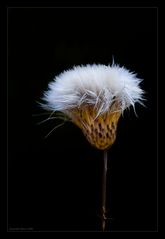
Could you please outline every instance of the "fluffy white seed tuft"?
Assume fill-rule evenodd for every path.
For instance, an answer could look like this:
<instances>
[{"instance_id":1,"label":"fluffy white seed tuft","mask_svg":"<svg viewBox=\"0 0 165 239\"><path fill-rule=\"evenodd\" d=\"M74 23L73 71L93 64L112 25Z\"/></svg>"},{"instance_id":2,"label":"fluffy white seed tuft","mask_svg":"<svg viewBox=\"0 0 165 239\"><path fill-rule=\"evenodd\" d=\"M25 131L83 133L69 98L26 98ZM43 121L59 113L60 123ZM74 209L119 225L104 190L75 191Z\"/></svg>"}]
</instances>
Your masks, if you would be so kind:
<instances>
[{"instance_id":1,"label":"fluffy white seed tuft","mask_svg":"<svg viewBox=\"0 0 165 239\"><path fill-rule=\"evenodd\" d=\"M76 66L69 70L65 71L56 77L48 86L48 90L44 94L43 99L45 103L41 105L44 109L54 111L60 111L66 113L70 110L85 104L93 105L97 110L97 116L103 113L108 111L114 102L118 102L119 108L121 112L132 105L134 107L136 102L142 103L143 99L143 91L139 86L141 79L137 78L136 75L125 68L114 64L112 66L100 65L93 64L93 65L80 66Z\"/></svg>"}]
</instances>

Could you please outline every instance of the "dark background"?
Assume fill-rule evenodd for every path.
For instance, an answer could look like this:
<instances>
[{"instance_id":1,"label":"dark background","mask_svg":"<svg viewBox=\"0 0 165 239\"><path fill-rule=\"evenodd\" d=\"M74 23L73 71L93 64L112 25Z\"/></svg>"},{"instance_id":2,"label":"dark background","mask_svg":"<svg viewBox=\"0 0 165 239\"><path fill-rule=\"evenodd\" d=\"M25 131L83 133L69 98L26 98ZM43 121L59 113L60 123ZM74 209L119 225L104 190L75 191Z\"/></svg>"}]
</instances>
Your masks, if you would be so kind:
<instances>
[{"instance_id":1,"label":"dark background","mask_svg":"<svg viewBox=\"0 0 165 239\"><path fill-rule=\"evenodd\" d=\"M66 123L63 127L56 129L47 139L43 137L60 121L50 122L40 125L36 124L47 117L33 115L45 112L40 109L37 103L42 95L43 91L47 89L47 84L60 72L78 64L96 63L107 64L111 63L113 55L116 63L138 73L138 77L144 79L141 85L146 92L146 108L137 105L136 110L138 117L135 116L133 110L125 112L119 123L118 128L117 140L109 152L109 162L107 198L107 205L109 209L109 216L113 218L108 224L108 230L115 231L153 231L157 230L157 108L157 8L20 8L8 8L8 15L8 226L8 230L57 231L99 231L101 227L100 220L98 216L101 203L102 152L89 145L79 128L71 123Z\"/></svg>"}]
</instances>

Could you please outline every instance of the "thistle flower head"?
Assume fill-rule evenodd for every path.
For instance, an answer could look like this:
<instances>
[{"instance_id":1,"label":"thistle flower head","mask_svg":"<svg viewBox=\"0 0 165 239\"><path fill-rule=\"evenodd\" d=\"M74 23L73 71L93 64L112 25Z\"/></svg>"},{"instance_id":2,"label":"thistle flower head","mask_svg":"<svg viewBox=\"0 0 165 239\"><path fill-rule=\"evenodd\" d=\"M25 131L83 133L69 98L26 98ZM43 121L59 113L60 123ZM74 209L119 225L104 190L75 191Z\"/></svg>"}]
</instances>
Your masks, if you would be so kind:
<instances>
[{"instance_id":1,"label":"thistle flower head","mask_svg":"<svg viewBox=\"0 0 165 239\"><path fill-rule=\"evenodd\" d=\"M98 65L92 64L94 65L77 66L72 69L65 71L58 76L48 85L48 89L44 94L43 100L46 103L42 104L44 109L52 111L60 111L67 115L78 127L80 127L90 143L100 149L105 149L112 145L116 137L116 133L117 123L123 111L130 106L134 107L136 102L142 103L143 97L143 91L139 86L141 79L137 78L135 74L122 67L114 64L112 66Z\"/></svg>"}]
</instances>

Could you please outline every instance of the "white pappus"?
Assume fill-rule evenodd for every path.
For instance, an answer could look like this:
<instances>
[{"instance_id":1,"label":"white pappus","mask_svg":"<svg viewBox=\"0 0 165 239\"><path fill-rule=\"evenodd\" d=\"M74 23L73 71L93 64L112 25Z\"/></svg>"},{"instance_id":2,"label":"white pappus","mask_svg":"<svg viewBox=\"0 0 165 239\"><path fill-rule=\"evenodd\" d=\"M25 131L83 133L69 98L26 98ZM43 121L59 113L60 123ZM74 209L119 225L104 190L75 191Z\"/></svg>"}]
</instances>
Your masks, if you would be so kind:
<instances>
[{"instance_id":1,"label":"white pappus","mask_svg":"<svg viewBox=\"0 0 165 239\"><path fill-rule=\"evenodd\" d=\"M42 99L45 103L41 104L44 109L49 110L54 112L59 111L66 113L70 110L80 106L86 104L94 106L97 111L97 116L103 113L108 112L112 104L116 101L118 102L119 109L122 113L127 107L133 106L134 108L136 102L142 104L143 100L144 91L140 87L140 83L142 80L136 77L136 74L131 72L124 67L119 67L121 66L114 64L105 66L107 65L96 64L81 66L75 66L71 69L67 70L55 77L53 81L48 85L48 90L44 94Z\"/></svg>"}]
</instances>

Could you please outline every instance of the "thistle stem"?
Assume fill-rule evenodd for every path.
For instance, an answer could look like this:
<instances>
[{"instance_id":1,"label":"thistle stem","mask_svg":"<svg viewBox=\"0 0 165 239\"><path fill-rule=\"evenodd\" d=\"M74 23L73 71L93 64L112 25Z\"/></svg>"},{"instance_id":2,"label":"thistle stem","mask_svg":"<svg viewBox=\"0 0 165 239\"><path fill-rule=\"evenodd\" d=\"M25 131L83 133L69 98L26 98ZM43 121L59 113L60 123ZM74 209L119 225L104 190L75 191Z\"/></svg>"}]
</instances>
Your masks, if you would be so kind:
<instances>
[{"instance_id":1,"label":"thistle stem","mask_svg":"<svg viewBox=\"0 0 165 239\"><path fill-rule=\"evenodd\" d=\"M107 165L108 157L107 150L104 150L103 165L103 169L102 184L102 205L101 212L102 216L101 214L102 224L102 231L105 231L106 223L106 218L107 220L106 215L106 189L107 173Z\"/></svg>"}]
</instances>

